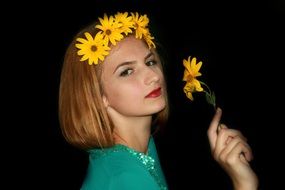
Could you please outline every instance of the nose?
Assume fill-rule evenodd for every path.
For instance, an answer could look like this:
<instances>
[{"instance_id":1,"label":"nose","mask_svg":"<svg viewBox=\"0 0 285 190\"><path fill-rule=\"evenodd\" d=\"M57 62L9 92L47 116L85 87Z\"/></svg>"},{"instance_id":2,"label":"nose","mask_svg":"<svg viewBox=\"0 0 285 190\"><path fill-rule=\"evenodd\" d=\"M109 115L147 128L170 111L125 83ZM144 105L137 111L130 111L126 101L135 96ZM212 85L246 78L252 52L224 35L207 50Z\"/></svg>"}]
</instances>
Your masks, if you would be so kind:
<instances>
[{"instance_id":1,"label":"nose","mask_svg":"<svg viewBox=\"0 0 285 190\"><path fill-rule=\"evenodd\" d=\"M146 67L144 82L147 86L148 85L159 82L160 80L160 76L161 78L159 70L156 68Z\"/></svg>"}]
</instances>

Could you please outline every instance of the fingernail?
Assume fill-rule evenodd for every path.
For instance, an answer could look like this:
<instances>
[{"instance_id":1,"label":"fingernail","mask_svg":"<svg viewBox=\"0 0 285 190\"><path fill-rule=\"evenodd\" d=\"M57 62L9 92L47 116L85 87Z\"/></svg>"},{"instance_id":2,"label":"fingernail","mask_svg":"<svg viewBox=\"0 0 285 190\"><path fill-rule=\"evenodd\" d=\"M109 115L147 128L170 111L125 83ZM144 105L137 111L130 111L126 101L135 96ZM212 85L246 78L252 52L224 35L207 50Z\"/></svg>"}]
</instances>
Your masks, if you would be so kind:
<instances>
[{"instance_id":1,"label":"fingernail","mask_svg":"<svg viewBox=\"0 0 285 190\"><path fill-rule=\"evenodd\" d=\"M223 129L226 127L222 126L224 125L220 123L217 128L217 133L218 133Z\"/></svg>"},{"instance_id":2,"label":"fingernail","mask_svg":"<svg viewBox=\"0 0 285 190\"><path fill-rule=\"evenodd\" d=\"M219 106L216 110L217 112L221 112L221 108Z\"/></svg>"}]
</instances>

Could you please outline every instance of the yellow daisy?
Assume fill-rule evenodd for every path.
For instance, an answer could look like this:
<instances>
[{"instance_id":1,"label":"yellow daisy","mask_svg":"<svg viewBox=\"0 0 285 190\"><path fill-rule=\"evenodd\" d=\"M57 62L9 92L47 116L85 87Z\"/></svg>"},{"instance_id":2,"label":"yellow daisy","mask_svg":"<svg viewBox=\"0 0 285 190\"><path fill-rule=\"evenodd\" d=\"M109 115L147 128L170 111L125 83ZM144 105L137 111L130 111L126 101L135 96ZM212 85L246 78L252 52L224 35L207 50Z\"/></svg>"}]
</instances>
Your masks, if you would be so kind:
<instances>
[{"instance_id":1,"label":"yellow daisy","mask_svg":"<svg viewBox=\"0 0 285 190\"><path fill-rule=\"evenodd\" d=\"M134 13L131 13L133 18L133 20L135 24L134 23L134 28L136 32L135 37L139 39L142 39L142 36L147 34L148 32L146 27L148 26L149 20L147 16L147 15L140 16L136 11L135 15Z\"/></svg>"},{"instance_id":2,"label":"yellow daisy","mask_svg":"<svg viewBox=\"0 0 285 190\"><path fill-rule=\"evenodd\" d=\"M199 71L202 65L202 64L201 60L197 65L195 56L190 62L190 57L189 55L188 60L183 59L183 64L185 68L184 72L183 81L185 81L187 82L184 88L184 91L189 99L193 100L193 98L192 93L197 91L199 92L203 91L203 89L200 82L195 78L202 75Z\"/></svg>"},{"instance_id":3,"label":"yellow daisy","mask_svg":"<svg viewBox=\"0 0 285 190\"><path fill-rule=\"evenodd\" d=\"M146 28L147 32L144 36L143 35L144 39L148 45L149 49L154 48L156 48L156 46L154 42L153 41L154 37L152 36L151 35L148 29L147 30Z\"/></svg>"},{"instance_id":4,"label":"yellow daisy","mask_svg":"<svg viewBox=\"0 0 285 190\"><path fill-rule=\"evenodd\" d=\"M211 91L211 90L207 84L203 82L196 79L196 77L203 75L199 72L199 71L202 65L202 64L201 60L197 65L196 63L197 61L195 57L191 60L189 55L188 60L183 59L183 64L185 68L184 72L183 81L186 81L186 84L183 89L184 92L189 99L193 101L193 95L191 95L195 92L203 92L205 93L206 101L211 105L212 105L215 110L216 110L216 97L214 91ZM204 90L202 87L203 85L205 88Z\"/></svg>"},{"instance_id":5,"label":"yellow daisy","mask_svg":"<svg viewBox=\"0 0 285 190\"><path fill-rule=\"evenodd\" d=\"M186 84L183 89L184 92L189 99L193 101L194 99L192 93L195 92L195 86L191 83L186 83Z\"/></svg>"},{"instance_id":6,"label":"yellow daisy","mask_svg":"<svg viewBox=\"0 0 285 190\"><path fill-rule=\"evenodd\" d=\"M132 33L132 28L134 28L134 23L131 16L128 16L128 12L122 13L118 12L115 16L115 21L119 23L120 24L121 24L120 30L122 30L119 32L124 32L125 34L126 35L130 33Z\"/></svg>"},{"instance_id":7,"label":"yellow daisy","mask_svg":"<svg viewBox=\"0 0 285 190\"><path fill-rule=\"evenodd\" d=\"M104 18L99 18L101 25L96 25L95 28L97 28L101 30L105 40L108 42L110 41L113 45L116 45L116 42L121 40L122 38L123 40L123 36L121 33L120 26L121 28L122 24L115 21L113 16L111 16L108 18L107 14L104 14Z\"/></svg>"},{"instance_id":8,"label":"yellow daisy","mask_svg":"<svg viewBox=\"0 0 285 190\"><path fill-rule=\"evenodd\" d=\"M93 38L90 33L86 32L85 35L86 39L82 38L78 38L75 40L82 43L74 45L79 49L77 53L79 55L83 55L83 56L80 61L84 61L88 59L88 64L91 65L94 63L95 65L99 63L98 62L99 58L102 62L104 60L105 56L109 54L109 52L110 48L107 45L105 40L103 40L103 35L99 33L98 32L93 40Z\"/></svg>"}]
</instances>

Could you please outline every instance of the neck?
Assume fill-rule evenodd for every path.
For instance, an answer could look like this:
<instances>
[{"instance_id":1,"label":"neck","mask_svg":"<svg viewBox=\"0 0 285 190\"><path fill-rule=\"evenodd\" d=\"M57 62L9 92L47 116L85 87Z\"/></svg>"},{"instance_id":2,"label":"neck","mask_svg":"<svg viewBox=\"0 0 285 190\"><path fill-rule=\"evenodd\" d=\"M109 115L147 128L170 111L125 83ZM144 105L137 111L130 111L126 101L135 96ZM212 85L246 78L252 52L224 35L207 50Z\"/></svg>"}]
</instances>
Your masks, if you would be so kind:
<instances>
[{"instance_id":1,"label":"neck","mask_svg":"<svg viewBox=\"0 0 285 190\"><path fill-rule=\"evenodd\" d=\"M150 136L151 128L151 116L146 116L148 117L141 117L129 118L123 117L118 121L114 122L115 124L114 135L116 144L122 144L140 152L146 153Z\"/></svg>"}]
</instances>

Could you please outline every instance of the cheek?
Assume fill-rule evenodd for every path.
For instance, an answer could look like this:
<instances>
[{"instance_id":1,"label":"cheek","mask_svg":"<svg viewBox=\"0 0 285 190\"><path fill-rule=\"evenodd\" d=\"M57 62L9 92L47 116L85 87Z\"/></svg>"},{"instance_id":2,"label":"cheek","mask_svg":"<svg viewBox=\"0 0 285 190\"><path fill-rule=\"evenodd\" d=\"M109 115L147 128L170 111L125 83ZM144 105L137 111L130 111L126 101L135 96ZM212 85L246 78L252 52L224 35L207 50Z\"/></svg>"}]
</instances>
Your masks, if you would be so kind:
<instances>
[{"instance_id":1,"label":"cheek","mask_svg":"<svg viewBox=\"0 0 285 190\"><path fill-rule=\"evenodd\" d=\"M114 84L106 89L107 91L107 95L110 105L115 106L123 105L127 105L131 103L131 102L135 102L142 101L143 96L144 98L144 93L142 89L142 88L139 87L139 84L133 83L125 83L123 84Z\"/></svg>"}]
</instances>

